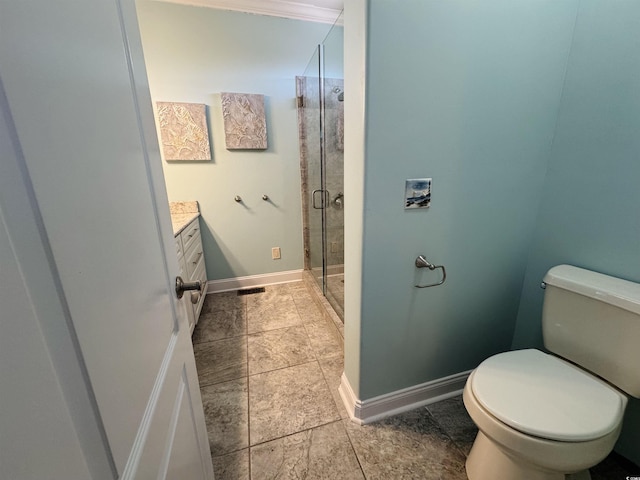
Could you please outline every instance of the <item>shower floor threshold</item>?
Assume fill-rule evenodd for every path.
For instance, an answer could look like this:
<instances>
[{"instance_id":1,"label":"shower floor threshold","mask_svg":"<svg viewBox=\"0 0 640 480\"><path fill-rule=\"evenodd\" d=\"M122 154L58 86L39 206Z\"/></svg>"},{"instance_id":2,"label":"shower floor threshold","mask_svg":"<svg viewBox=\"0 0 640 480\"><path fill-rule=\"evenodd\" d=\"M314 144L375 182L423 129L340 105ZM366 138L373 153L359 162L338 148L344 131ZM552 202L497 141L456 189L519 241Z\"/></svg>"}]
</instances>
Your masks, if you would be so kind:
<instances>
[{"instance_id":1,"label":"shower floor threshold","mask_svg":"<svg viewBox=\"0 0 640 480\"><path fill-rule=\"evenodd\" d=\"M322 293L317 283L316 282L312 271L307 270L303 272L303 280L310 291L315 302L322 312L323 314L337 330L342 341L344 340L344 325L343 321L324 295Z\"/></svg>"}]
</instances>

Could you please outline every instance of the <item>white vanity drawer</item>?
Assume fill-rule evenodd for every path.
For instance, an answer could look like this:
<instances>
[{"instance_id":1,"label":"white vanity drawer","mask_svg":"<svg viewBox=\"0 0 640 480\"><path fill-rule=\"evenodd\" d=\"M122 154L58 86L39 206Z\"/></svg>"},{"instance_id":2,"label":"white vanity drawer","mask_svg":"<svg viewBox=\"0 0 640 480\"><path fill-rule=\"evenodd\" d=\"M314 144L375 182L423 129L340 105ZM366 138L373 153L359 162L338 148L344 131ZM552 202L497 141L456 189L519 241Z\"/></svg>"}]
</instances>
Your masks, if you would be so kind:
<instances>
[{"instance_id":1,"label":"white vanity drawer","mask_svg":"<svg viewBox=\"0 0 640 480\"><path fill-rule=\"evenodd\" d=\"M194 218L175 238L175 244L176 252L180 269L179 273L185 282L201 281L202 287L201 292L194 291L188 292L183 300L183 304L187 308L187 312L191 333L194 328L203 305L207 287L206 269L204 257L204 252L201 237L199 218Z\"/></svg>"},{"instance_id":2,"label":"white vanity drawer","mask_svg":"<svg viewBox=\"0 0 640 480\"><path fill-rule=\"evenodd\" d=\"M194 310L191 305L190 296L188 301L183 296L182 302L184 306L180 308L186 308L187 319L188 321L189 327L192 333L195 324L195 318L193 314ZM189 278L187 274L186 267L184 261L184 257L180 257L178 262L179 266L179 275L184 281L189 281Z\"/></svg>"},{"instance_id":3,"label":"white vanity drawer","mask_svg":"<svg viewBox=\"0 0 640 480\"><path fill-rule=\"evenodd\" d=\"M199 280L201 282L202 286L199 300L197 304L193 304L193 315L196 323L197 323L204 301L207 290L207 284L205 266L204 262L200 262L194 274L193 281Z\"/></svg>"},{"instance_id":4,"label":"white vanity drawer","mask_svg":"<svg viewBox=\"0 0 640 480\"><path fill-rule=\"evenodd\" d=\"M186 255L190 248L193 243L200 238L200 234L199 221L197 217L185 228L181 234L181 238L183 251Z\"/></svg>"},{"instance_id":5,"label":"white vanity drawer","mask_svg":"<svg viewBox=\"0 0 640 480\"><path fill-rule=\"evenodd\" d=\"M178 258L179 259L180 259L183 253L181 237L180 235L179 235L175 237L175 242L176 254Z\"/></svg>"},{"instance_id":6,"label":"white vanity drawer","mask_svg":"<svg viewBox=\"0 0 640 480\"><path fill-rule=\"evenodd\" d=\"M187 272L189 278L194 278L194 273L197 271L201 264L204 265L204 260L203 247L199 237L191 246L190 249L185 251L185 261Z\"/></svg>"}]
</instances>

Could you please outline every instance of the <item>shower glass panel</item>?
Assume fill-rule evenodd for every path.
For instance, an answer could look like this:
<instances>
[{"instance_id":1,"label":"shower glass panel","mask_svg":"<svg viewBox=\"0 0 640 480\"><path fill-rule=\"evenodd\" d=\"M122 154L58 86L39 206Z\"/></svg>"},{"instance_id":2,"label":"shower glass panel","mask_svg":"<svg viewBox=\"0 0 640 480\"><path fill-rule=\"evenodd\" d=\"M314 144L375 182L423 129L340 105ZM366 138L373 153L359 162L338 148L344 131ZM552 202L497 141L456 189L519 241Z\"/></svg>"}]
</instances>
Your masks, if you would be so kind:
<instances>
[{"instance_id":1,"label":"shower glass panel","mask_svg":"<svg viewBox=\"0 0 640 480\"><path fill-rule=\"evenodd\" d=\"M322 138L322 124L321 117L323 96L321 92L322 87L321 74L323 46L319 45L308 64L303 77L298 78L298 89L302 159L301 163L303 191L305 202L305 268L311 271L313 277L324 294L326 294L324 273L325 269L325 250L323 230L324 218L323 212L326 201L323 191Z\"/></svg>"},{"instance_id":2,"label":"shower glass panel","mask_svg":"<svg viewBox=\"0 0 640 480\"><path fill-rule=\"evenodd\" d=\"M344 297L343 266L344 262L344 220L343 147L344 143L343 86L343 32L341 15L323 42L314 53L302 77L297 77L297 87L299 119L304 220L305 268L310 271L314 279L338 315L343 319Z\"/></svg>"},{"instance_id":3,"label":"shower glass panel","mask_svg":"<svg viewBox=\"0 0 640 480\"><path fill-rule=\"evenodd\" d=\"M338 315L343 319L344 301L344 137L344 85L343 40L342 13L323 42L323 55L321 59L324 63L321 70L323 82L322 94L323 122L322 151L323 187L326 192L327 204L324 210L324 231L325 263L324 274L325 296Z\"/></svg>"}]
</instances>

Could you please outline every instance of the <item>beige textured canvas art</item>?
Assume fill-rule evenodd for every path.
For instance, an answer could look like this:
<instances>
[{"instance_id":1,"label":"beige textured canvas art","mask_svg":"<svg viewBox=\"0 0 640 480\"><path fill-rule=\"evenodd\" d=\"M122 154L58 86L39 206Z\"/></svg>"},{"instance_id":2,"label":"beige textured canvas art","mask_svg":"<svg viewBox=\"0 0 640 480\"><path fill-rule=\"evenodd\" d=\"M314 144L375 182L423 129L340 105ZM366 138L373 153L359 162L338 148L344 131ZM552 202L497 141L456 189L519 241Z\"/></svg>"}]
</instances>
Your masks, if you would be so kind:
<instances>
[{"instance_id":1,"label":"beige textured canvas art","mask_svg":"<svg viewBox=\"0 0 640 480\"><path fill-rule=\"evenodd\" d=\"M267 149L267 135L264 96L257 94L228 93L224 92L221 95L223 119L224 119L226 149Z\"/></svg>"},{"instance_id":2,"label":"beige textured canvas art","mask_svg":"<svg viewBox=\"0 0 640 480\"><path fill-rule=\"evenodd\" d=\"M161 143L164 159L168 161L177 160L189 161L198 160L211 160L211 153L206 116L206 106L202 104L165 102L156 102L160 128Z\"/></svg>"}]
</instances>

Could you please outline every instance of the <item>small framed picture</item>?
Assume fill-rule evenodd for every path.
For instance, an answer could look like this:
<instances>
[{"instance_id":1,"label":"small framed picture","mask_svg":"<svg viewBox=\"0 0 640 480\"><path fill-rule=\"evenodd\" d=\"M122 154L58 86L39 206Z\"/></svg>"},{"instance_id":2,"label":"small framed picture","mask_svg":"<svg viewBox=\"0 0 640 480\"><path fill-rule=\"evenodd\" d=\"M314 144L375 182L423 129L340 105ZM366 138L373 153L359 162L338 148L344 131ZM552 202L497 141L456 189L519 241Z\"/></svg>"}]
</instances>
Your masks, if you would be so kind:
<instances>
[{"instance_id":1,"label":"small framed picture","mask_svg":"<svg viewBox=\"0 0 640 480\"><path fill-rule=\"evenodd\" d=\"M414 209L427 208L430 206L431 198L431 190L432 178L422 178L418 179L407 179L405 185L405 209Z\"/></svg>"}]
</instances>

